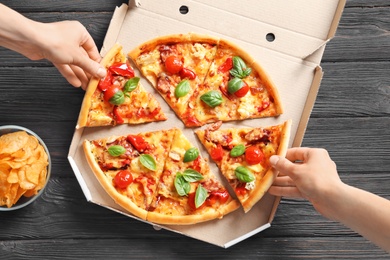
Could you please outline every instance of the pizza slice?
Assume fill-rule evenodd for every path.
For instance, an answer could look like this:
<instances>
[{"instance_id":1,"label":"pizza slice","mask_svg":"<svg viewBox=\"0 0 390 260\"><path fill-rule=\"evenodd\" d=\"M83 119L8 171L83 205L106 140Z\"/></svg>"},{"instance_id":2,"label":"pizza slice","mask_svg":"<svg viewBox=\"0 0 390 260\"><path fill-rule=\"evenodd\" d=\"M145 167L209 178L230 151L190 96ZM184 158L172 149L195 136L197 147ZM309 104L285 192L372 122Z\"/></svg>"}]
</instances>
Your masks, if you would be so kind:
<instances>
[{"instance_id":1,"label":"pizza slice","mask_svg":"<svg viewBox=\"0 0 390 260\"><path fill-rule=\"evenodd\" d=\"M122 46L116 44L105 56L100 63L107 69L107 76L103 79L92 78L90 81L84 97L78 121L76 128L98 126L102 126L124 124L137 124L155 121L167 120L167 118L161 109L161 106L151 93L148 93L140 83L140 78L136 77L133 69L122 51Z\"/></svg>"},{"instance_id":2,"label":"pizza slice","mask_svg":"<svg viewBox=\"0 0 390 260\"><path fill-rule=\"evenodd\" d=\"M196 131L197 136L221 171L235 192L245 211L248 212L263 196L272 184L277 174L274 169L270 166L269 159L274 154L285 156L287 149L289 140L291 124L291 119L281 124L269 127L249 128L237 128L219 129L222 123L216 123L204 130L200 130Z\"/></svg>"},{"instance_id":3,"label":"pizza slice","mask_svg":"<svg viewBox=\"0 0 390 260\"><path fill-rule=\"evenodd\" d=\"M235 210L239 207L239 202L231 197L229 193L211 172L207 161L199 154L199 150L191 144L181 131L177 129L173 141L169 154L166 160L164 169L159 182L157 192L147 217L147 221L164 224L193 224L219 218Z\"/></svg>"},{"instance_id":4,"label":"pizza slice","mask_svg":"<svg viewBox=\"0 0 390 260\"><path fill-rule=\"evenodd\" d=\"M158 182L163 171L166 158L169 152L175 132L174 130L163 130L132 135L115 136L108 138L104 138L93 140L84 140L83 147L86 158L93 172L104 189L114 200L118 204L139 218L146 220L149 208L157 188Z\"/></svg>"},{"instance_id":5,"label":"pizza slice","mask_svg":"<svg viewBox=\"0 0 390 260\"><path fill-rule=\"evenodd\" d=\"M278 116L283 113L281 102L276 86L271 82L270 78L261 67L248 53L231 42L221 39L218 44L218 48L212 64L202 86L193 98L193 103L189 106L197 108L189 111L200 125L220 121L227 121Z\"/></svg>"},{"instance_id":6,"label":"pizza slice","mask_svg":"<svg viewBox=\"0 0 390 260\"><path fill-rule=\"evenodd\" d=\"M199 123L192 122L193 118L188 112L189 107L193 94L203 83L213 60L217 49L218 39L210 36L204 36L188 33L190 34L181 34L164 36L156 38L142 44L130 52L128 55L134 62L141 72L161 95L176 114L186 125L195 125ZM190 109L198 109L195 107L190 107Z\"/></svg>"}]
</instances>

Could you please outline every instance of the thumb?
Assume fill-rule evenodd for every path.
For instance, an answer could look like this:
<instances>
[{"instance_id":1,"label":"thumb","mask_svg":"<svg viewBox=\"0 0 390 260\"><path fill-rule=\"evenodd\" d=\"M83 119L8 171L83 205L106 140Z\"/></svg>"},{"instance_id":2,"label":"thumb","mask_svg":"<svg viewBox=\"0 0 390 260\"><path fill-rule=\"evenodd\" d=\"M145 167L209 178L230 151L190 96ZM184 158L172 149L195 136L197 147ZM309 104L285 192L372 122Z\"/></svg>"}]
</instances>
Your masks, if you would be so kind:
<instances>
[{"instance_id":1,"label":"thumb","mask_svg":"<svg viewBox=\"0 0 390 260\"><path fill-rule=\"evenodd\" d=\"M293 180L296 175L298 165L295 164L290 161L284 157L283 157L276 155L272 155L269 160L272 167L273 167L278 171L281 173L290 177L291 177Z\"/></svg>"}]
</instances>

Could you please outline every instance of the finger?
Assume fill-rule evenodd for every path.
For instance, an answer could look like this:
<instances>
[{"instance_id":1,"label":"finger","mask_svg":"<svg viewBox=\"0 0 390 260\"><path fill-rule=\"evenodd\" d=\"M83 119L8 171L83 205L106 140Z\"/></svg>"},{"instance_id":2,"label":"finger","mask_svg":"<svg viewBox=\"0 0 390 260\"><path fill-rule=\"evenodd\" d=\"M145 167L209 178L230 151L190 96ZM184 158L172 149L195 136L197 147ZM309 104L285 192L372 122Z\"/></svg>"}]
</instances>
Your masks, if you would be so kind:
<instances>
[{"instance_id":1,"label":"finger","mask_svg":"<svg viewBox=\"0 0 390 260\"><path fill-rule=\"evenodd\" d=\"M275 180L272 185L274 186L289 187L294 187L296 186L293 180L288 176L278 176Z\"/></svg>"},{"instance_id":2,"label":"finger","mask_svg":"<svg viewBox=\"0 0 390 260\"><path fill-rule=\"evenodd\" d=\"M311 149L312 148L302 147L294 147L296 148L291 148L287 150L286 158L291 161L293 162L298 161L305 161L309 152Z\"/></svg>"},{"instance_id":3,"label":"finger","mask_svg":"<svg viewBox=\"0 0 390 260\"><path fill-rule=\"evenodd\" d=\"M271 156L269 162L270 160L271 165L278 171L284 175L286 175L290 177L294 180L299 169L299 167L302 165L296 164L295 164L289 160L283 157L275 155L274 155L272 156Z\"/></svg>"},{"instance_id":4,"label":"finger","mask_svg":"<svg viewBox=\"0 0 390 260\"><path fill-rule=\"evenodd\" d=\"M82 69L87 73L94 77L102 78L106 76L106 71L103 66L99 63L91 59L87 56L86 55L82 55L82 53L80 50L80 54L75 56L73 64L80 67Z\"/></svg>"},{"instance_id":5,"label":"finger","mask_svg":"<svg viewBox=\"0 0 390 260\"><path fill-rule=\"evenodd\" d=\"M81 83L81 87L85 90L87 85L89 81L88 75L79 67L72 65L70 65L70 67L73 72L80 81Z\"/></svg>"},{"instance_id":6,"label":"finger","mask_svg":"<svg viewBox=\"0 0 390 260\"><path fill-rule=\"evenodd\" d=\"M59 64L54 64L54 65L65 79L72 85L75 87L80 87L82 83L81 82L80 80L73 71L70 67L69 65Z\"/></svg>"},{"instance_id":7,"label":"finger","mask_svg":"<svg viewBox=\"0 0 390 260\"><path fill-rule=\"evenodd\" d=\"M275 186L271 186L268 191L268 193L275 196L279 196L293 198L303 198L303 197L299 190L295 187L285 187Z\"/></svg>"},{"instance_id":8,"label":"finger","mask_svg":"<svg viewBox=\"0 0 390 260\"><path fill-rule=\"evenodd\" d=\"M87 35L85 41L82 45L82 47L86 52L91 59L97 62L100 62L101 58L100 54L95 43L93 39L89 34L87 31Z\"/></svg>"}]
</instances>

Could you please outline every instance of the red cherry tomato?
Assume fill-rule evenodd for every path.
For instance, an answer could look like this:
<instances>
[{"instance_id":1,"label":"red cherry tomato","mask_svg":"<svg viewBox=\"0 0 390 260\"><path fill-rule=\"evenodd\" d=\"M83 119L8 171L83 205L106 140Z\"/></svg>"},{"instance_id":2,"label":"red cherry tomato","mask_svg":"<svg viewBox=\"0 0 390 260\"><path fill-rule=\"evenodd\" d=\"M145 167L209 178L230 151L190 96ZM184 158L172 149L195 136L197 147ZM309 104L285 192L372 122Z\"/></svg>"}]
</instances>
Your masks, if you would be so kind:
<instances>
[{"instance_id":1,"label":"red cherry tomato","mask_svg":"<svg viewBox=\"0 0 390 260\"><path fill-rule=\"evenodd\" d=\"M245 96L249 91L249 87L243 80L244 84L240 89L235 92L234 93L235 96L240 98Z\"/></svg>"},{"instance_id":2,"label":"red cherry tomato","mask_svg":"<svg viewBox=\"0 0 390 260\"><path fill-rule=\"evenodd\" d=\"M142 136L138 135L129 135L128 134L127 139L134 147L136 149L140 152L142 152L149 148L149 146L147 142L146 142Z\"/></svg>"},{"instance_id":3,"label":"red cherry tomato","mask_svg":"<svg viewBox=\"0 0 390 260\"><path fill-rule=\"evenodd\" d=\"M212 205L219 201L221 205L222 204L226 202L229 198L229 194L226 190L224 191L214 191L210 193L208 198L206 199L206 203L211 206Z\"/></svg>"},{"instance_id":4,"label":"red cherry tomato","mask_svg":"<svg viewBox=\"0 0 390 260\"><path fill-rule=\"evenodd\" d=\"M222 160L223 156L223 150L222 146L218 144L217 147L213 148L210 153L211 157L214 161L218 161Z\"/></svg>"},{"instance_id":5,"label":"red cherry tomato","mask_svg":"<svg viewBox=\"0 0 390 260\"><path fill-rule=\"evenodd\" d=\"M104 100L108 102L109 102L110 99L114 96L116 92L121 91L121 88L119 86L115 85L112 85L108 87L104 92Z\"/></svg>"},{"instance_id":6,"label":"red cherry tomato","mask_svg":"<svg viewBox=\"0 0 390 260\"><path fill-rule=\"evenodd\" d=\"M191 70L186 68L182 68L180 71L180 77L183 78L187 78L191 80L196 78L196 76L195 72L194 72Z\"/></svg>"},{"instance_id":7,"label":"red cherry tomato","mask_svg":"<svg viewBox=\"0 0 390 260\"><path fill-rule=\"evenodd\" d=\"M113 112L115 121L118 124L123 124L124 122L124 120L121 115L119 111L118 106L114 106Z\"/></svg>"},{"instance_id":8,"label":"red cherry tomato","mask_svg":"<svg viewBox=\"0 0 390 260\"><path fill-rule=\"evenodd\" d=\"M265 156L264 155L262 151L258 147L254 146L251 146L247 148L245 152L245 158L248 164L251 165L257 164L262 162L263 161Z\"/></svg>"},{"instance_id":9,"label":"red cherry tomato","mask_svg":"<svg viewBox=\"0 0 390 260\"><path fill-rule=\"evenodd\" d=\"M133 178L130 172L126 170L122 170L117 173L114 178L114 182L115 186L119 188L124 189L133 182Z\"/></svg>"},{"instance_id":10,"label":"red cherry tomato","mask_svg":"<svg viewBox=\"0 0 390 260\"><path fill-rule=\"evenodd\" d=\"M243 196L247 193L247 189L245 188L245 184L244 184L237 186L235 189L235 193L239 196Z\"/></svg>"},{"instance_id":11,"label":"red cherry tomato","mask_svg":"<svg viewBox=\"0 0 390 260\"><path fill-rule=\"evenodd\" d=\"M195 201L195 197L196 193L194 192L190 193L188 195L188 204L191 209L195 211L195 210L202 209L200 208L204 207L205 203L203 203L200 207L196 208Z\"/></svg>"},{"instance_id":12,"label":"red cherry tomato","mask_svg":"<svg viewBox=\"0 0 390 260\"><path fill-rule=\"evenodd\" d=\"M176 74L180 72L181 71L183 67L183 63L182 62L178 57L174 56L169 56L165 61L165 67L167 71L168 72L172 74Z\"/></svg>"},{"instance_id":13,"label":"red cherry tomato","mask_svg":"<svg viewBox=\"0 0 390 260\"><path fill-rule=\"evenodd\" d=\"M218 68L218 72L221 72L222 73L230 71L233 67L233 62L231 57L230 57L228 58L227 58L225 62Z\"/></svg>"}]
</instances>

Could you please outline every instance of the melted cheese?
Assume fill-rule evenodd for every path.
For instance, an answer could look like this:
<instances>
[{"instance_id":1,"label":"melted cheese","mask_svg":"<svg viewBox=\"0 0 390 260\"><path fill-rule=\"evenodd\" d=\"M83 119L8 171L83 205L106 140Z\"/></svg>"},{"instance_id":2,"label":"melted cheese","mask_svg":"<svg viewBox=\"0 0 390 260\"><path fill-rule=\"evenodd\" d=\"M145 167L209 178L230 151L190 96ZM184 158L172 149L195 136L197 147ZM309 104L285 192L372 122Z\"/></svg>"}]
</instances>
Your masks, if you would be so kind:
<instances>
[{"instance_id":1,"label":"melted cheese","mask_svg":"<svg viewBox=\"0 0 390 260\"><path fill-rule=\"evenodd\" d=\"M255 106L259 101L256 96L251 95L249 91L244 97L240 98L240 103L237 110L241 117L246 118L251 116L252 115L257 113L257 110Z\"/></svg>"}]
</instances>

